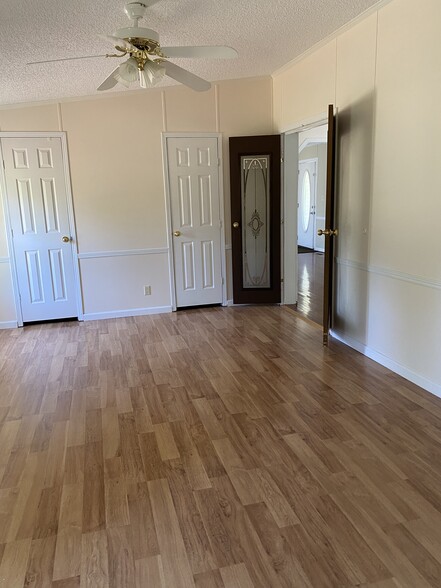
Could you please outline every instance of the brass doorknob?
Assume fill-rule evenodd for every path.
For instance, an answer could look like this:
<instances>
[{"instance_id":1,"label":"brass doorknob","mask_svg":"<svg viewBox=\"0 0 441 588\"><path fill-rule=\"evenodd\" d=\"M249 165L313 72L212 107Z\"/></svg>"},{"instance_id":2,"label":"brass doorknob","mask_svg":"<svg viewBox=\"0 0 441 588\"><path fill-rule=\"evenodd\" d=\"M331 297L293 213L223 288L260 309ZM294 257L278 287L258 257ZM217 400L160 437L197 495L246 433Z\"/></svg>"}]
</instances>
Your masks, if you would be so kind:
<instances>
[{"instance_id":1,"label":"brass doorknob","mask_svg":"<svg viewBox=\"0 0 441 588\"><path fill-rule=\"evenodd\" d=\"M234 228L238 228L239 226L239 222L235 221L237 222L233 222L233 226Z\"/></svg>"},{"instance_id":2,"label":"brass doorknob","mask_svg":"<svg viewBox=\"0 0 441 588\"><path fill-rule=\"evenodd\" d=\"M325 229L323 230L319 229L317 232L318 236L323 236L321 235L328 236L338 236L338 229L333 230L329 229Z\"/></svg>"},{"instance_id":3,"label":"brass doorknob","mask_svg":"<svg viewBox=\"0 0 441 588\"><path fill-rule=\"evenodd\" d=\"M70 238L67 236L63 236L62 238L62 242L66 243L70 242Z\"/></svg>"},{"instance_id":4,"label":"brass doorknob","mask_svg":"<svg viewBox=\"0 0 441 588\"><path fill-rule=\"evenodd\" d=\"M181 234L181 232L177 230L178 231L174 231L174 233L173 233L175 237L179 237Z\"/></svg>"}]
</instances>

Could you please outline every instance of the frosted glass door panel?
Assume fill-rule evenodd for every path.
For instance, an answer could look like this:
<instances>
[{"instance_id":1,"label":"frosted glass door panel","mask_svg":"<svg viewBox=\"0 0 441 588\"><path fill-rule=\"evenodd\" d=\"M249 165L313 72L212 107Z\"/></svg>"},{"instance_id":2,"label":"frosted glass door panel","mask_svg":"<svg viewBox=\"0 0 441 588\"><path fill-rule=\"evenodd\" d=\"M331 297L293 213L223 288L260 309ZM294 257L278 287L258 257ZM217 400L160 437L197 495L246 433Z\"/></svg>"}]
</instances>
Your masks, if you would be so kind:
<instances>
[{"instance_id":1,"label":"frosted glass door panel","mask_svg":"<svg viewBox=\"0 0 441 588\"><path fill-rule=\"evenodd\" d=\"M270 288L270 210L269 187L269 155L255 157L241 156L241 194L242 216L242 245L243 267L243 288Z\"/></svg>"}]
</instances>

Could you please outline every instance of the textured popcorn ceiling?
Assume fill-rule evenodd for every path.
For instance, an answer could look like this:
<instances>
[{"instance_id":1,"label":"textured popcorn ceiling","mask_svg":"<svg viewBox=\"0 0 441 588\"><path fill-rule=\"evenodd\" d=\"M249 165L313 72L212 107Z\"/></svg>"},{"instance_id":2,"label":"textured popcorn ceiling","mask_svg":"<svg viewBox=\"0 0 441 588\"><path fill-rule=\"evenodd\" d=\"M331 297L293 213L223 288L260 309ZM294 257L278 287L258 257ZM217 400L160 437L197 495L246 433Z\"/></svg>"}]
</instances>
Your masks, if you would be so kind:
<instances>
[{"instance_id":1,"label":"textured popcorn ceiling","mask_svg":"<svg viewBox=\"0 0 441 588\"><path fill-rule=\"evenodd\" d=\"M211 81L216 80L267 75L294 58L373 5L379 0L160 0L146 10L146 19L139 23L160 33L161 45L228 45L238 49L239 57L233 60L173 60L178 64ZM124 2L119 0L0 0L0 104L38 101L96 94L96 88L115 66L115 60L101 58L41 65L26 66L26 62L67 57L100 54L112 51L112 47L97 34L111 34L118 28L128 26L129 22L123 11ZM116 90L124 89L118 84Z\"/></svg>"}]
</instances>

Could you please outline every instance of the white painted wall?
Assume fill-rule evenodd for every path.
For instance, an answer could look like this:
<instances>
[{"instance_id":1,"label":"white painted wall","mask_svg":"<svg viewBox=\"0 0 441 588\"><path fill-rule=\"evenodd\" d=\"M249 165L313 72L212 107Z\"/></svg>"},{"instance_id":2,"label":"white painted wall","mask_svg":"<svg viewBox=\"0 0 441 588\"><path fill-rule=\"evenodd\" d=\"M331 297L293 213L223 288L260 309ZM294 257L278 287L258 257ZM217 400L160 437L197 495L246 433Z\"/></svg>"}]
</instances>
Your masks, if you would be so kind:
<instances>
[{"instance_id":1,"label":"white painted wall","mask_svg":"<svg viewBox=\"0 0 441 588\"><path fill-rule=\"evenodd\" d=\"M334 329L338 336L353 346L426 388L441 395L440 331L441 327L441 256L439 252L439 220L441 216L441 154L439 105L441 101L441 45L439 41L439 24L441 20L441 3L437 0L394 0L301 60L288 66L273 76L274 113L276 129L282 131L297 127L299 122L322 115L329 102L338 107L338 197L337 226L340 232L337 242L337 296Z\"/></svg>"},{"instance_id":2,"label":"white painted wall","mask_svg":"<svg viewBox=\"0 0 441 588\"><path fill-rule=\"evenodd\" d=\"M207 93L197 93L182 87L174 87L40 105L0 109L0 131L66 131L67 135L79 254L84 313L86 318L92 318L162 311L170 308L170 295L161 137L161 132L222 132L224 140L224 175L227 245L227 286L231 290L228 278L231 274L228 137L232 135L267 134L272 132L272 79L268 77L219 82ZM0 209L0 327L15 326L16 319L3 214ZM152 296L144 297L144 285L151 285Z\"/></svg>"}]
</instances>

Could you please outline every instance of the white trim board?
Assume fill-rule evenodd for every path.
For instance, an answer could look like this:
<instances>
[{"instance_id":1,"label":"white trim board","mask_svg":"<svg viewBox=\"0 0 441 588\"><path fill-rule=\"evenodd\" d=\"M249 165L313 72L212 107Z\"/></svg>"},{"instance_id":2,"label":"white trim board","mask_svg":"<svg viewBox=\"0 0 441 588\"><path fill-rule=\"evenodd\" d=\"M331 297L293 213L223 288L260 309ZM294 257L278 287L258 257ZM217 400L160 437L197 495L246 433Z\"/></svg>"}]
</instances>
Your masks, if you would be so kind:
<instances>
[{"instance_id":1,"label":"white trim board","mask_svg":"<svg viewBox=\"0 0 441 588\"><path fill-rule=\"evenodd\" d=\"M441 281L432 280L418 276L384 268L342 258L337 257L336 260L337 265L339 265L378 275L384 276L393 279L403 281L414 284L434 289L441 290Z\"/></svg>"},{"instance_id":2,"label":"white trim board","mask_svg":"<svg viewBox=\"0 0 441 588\"><path fill-rule=\"evenodd\" d=\"M4 322L0 322L0 330L5 329L14 329L18 327L18 325L17 321L2 321Z\"/></svg>"},{"instance_id":3,"label":"white trim board","mask_svg":"<svg viewBox=\"0 0 441 588\"><path fill-rule=\"evenodd\" d=\"M85 313L82 318L86 321L93 320L100 320L118 318L123 318L137 316L151 315L164 313L168 313L172 312L172 306L163 306L159 307L151 307L139 308L123 310L118 310L102 312L90 313Z\"/></svg>"},{"instance_id":4,"label":"white trim board","mask_svg":"<svg viewBox=\"0 0 441 588\"><path fill-rule=\"evenodd\" d=\"M165 201L166 225L167 236L168 258L169 280L170 296L172 311L176 311L176 300L175 277L174 267L173 244L171 232L172 230L171 204L170 191L170 183L168 169L167 139L168 133L162 133L162 158Z\"/></svg>"},{"instance_id":5,"label":"white trim board","mask_svg":"<svg viewBox=\"0 0 441 588\"><path fill-rule=\"evenodd\" d=\"M111 257L128 256L139 255L162 254L167 254L169 250L167 246L162 248L133 249L129 250L106 250L100 251L79 253L77 256L79 260L85 259L89 259Z\"/></svg>"},{"instance_id":6,"label":"white trim board","mask_svg":"<svg viewBox=\"0 0 441 588\"><path fill-rule=\"evenodd\" d=\"M410 370L401 364L359 341L347 336L340 334L332 329L329 334L337 340L361 353L363 355L369 358L420 387L436 396L441 398L441 385L438 384Z\"/></svg>"}]
</instances>

